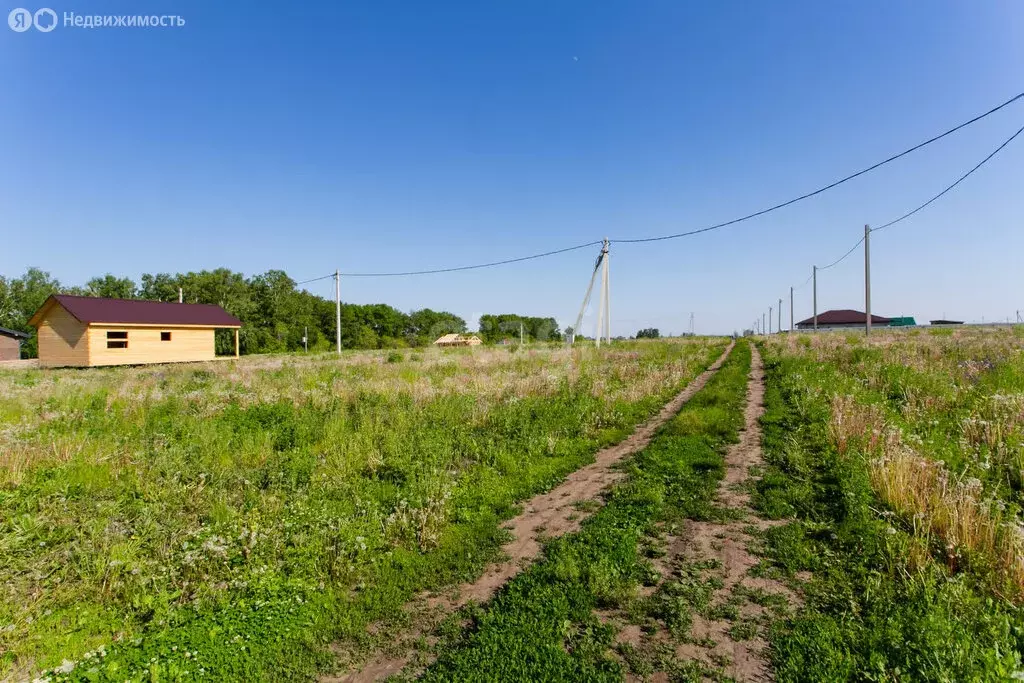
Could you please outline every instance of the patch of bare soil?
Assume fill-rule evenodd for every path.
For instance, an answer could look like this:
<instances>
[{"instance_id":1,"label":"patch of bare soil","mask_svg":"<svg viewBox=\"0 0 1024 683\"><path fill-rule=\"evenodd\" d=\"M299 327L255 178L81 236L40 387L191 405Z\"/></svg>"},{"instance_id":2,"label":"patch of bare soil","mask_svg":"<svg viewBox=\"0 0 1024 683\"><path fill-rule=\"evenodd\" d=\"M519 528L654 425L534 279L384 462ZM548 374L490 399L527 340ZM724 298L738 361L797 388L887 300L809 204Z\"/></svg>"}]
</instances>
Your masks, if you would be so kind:
<instances>
[{"instance_id":1,"label":"patch of bare soil","mask_svg":"<svg viewBox=\"0 0 1024 683\"><path fill-rule=\"evenodd\" d=\"M505 559L488 567L477 580L462 585L443 595L423 595L405 606L410 625L401 632L389 634L391 640L360 665L352 648L340 643L334 647L341 668L358 670L321 678L322 683L352 683L381 680L407 669L422 670L433 657L422 651L422 645L430 645L433 639L430 635L445 617L472 602L484 603L501 587L538 557L542 549L541 539L558 537L577 530L585 517L592 513L596 505L584 511L581 506L586 503L600 503L600 494L625 475L614 467L624 458L645 448L662 425L678 413L686 402L702 389L726 359L733 348L732 343L715 362L662 408L658 414L639 427L626 440L597 452L594 462L573 472L558 486L525 502L522 513L508 521L505 526L512 533L512 539L501 548Z\"/></svg>"},{"instance_id":2,"label":"patch of bare soil","mask_svg":"<svg viewBox=\"0 0 1024 683\"><path fill-rule=\"evenodd\" d=\"M717 502L726 521L691 521L674 534L667 534L660 543L665 554L652 562L663 579L657 586L645 589L640 597L670 605L669 617L639 629L622 614L605 615L605 619L619 623L618 650L630 671L629 679L657 681L679 678L713 680L728 679L757 682L774 680L767 658L764 630L772 616L787 612L799 599L788 587L776 581L750 575L758 560L749 548L757 542L750 530L764 530L774 523L758 517L751 508L749 490L754 475L749 471L762 463L760 418L764 411L764 377L762 361L754 346L745 413L745 424L740 441L727 451L726 472L717 492Z\"/></svg>"}]
</instances>

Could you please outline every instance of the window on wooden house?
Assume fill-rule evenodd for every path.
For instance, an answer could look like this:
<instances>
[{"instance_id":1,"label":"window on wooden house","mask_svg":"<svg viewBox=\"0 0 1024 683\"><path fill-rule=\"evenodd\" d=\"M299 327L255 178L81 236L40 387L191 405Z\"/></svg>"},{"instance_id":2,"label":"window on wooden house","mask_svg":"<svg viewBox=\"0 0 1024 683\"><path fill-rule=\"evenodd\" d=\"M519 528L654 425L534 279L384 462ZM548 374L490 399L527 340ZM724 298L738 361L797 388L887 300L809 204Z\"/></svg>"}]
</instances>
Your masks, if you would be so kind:
<instances>
[{"instance_id":1,"label":"window on wooden house","mask_svg":"<svg viewBox=\"0 0 1024 683\"><path fill-rule=\"evenodd\" d=\"M106 334L108 349L128 349L128 331L108 331Z\"/></svg>"},{"instance_id":2,"label":"window on wooden house","mask_svg":"<svg viewBox=\"0 0 1024 683\"><path fill-rule=\"evenodd\" d=\"M167 331L162 331L160 334L161 341L167 342L171 341L172 337L171 332Z\"/></svg>"}]
</instances>

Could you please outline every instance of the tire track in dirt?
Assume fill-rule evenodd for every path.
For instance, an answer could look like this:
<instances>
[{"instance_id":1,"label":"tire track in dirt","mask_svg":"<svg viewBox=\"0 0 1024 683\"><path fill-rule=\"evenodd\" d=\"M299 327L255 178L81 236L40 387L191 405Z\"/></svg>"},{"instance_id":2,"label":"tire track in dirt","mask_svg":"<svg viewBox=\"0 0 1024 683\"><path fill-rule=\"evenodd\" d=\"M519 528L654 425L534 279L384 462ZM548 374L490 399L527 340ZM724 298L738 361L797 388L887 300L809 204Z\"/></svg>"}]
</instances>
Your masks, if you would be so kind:
<instances>
[{"instance_id":1,"label":"tire track in dirt","mask_svg":"<svg viewBox=\"0 0 1024 683\"><path fill-rule=\"evenodd\" d=\"M460 585L455 591L442 595L422 596L406 605L406 612L413 616L413 626L403 633L395 635L393 652L378 653L356 671L320 679L322 683L358 683L380 680L399 673L411 662L415 653L410 651L412 644L425 639L432 645L429 635L445 617L473 601L483 603L539 556L542 550L542 539L557 537L577 530L587 515L577 507L583 502L599 502L600 493L626 475L614 467L623 459L644 449L663 425L680 411L685 403L701 390L722 365L734 347L733 341L712 365L693 380L655 415L622 441L599 451L593 462L570 473L560 485L523 503L523 512L505 523L513 538L501 548L505 559L488 567L476 581ZM347 655L343 647L334 647L340 659Z\"/></svg>"},{"instance_id":2,"label":"tire track in dirt","mask_svg":"<svg viewBox=\"0 0 1024 683\"><path fill-rule=\"evenodd\" d=\"M672 647L671 667L695 667L707 676L712 673L723 674L733 680L760 682L774 680L767 656L767 644L762 636L769 609L786 610L799 599L788 587L778 581L752 576L749 571L760 562L748 547L757 541L749 532L750 526L762 531L778 523L760 519L750 507L749 485L752 479L751 468L762 464L760 419L764 412L764 374L762 360L753 343L743 429L739 442L728 449L725 459L726 472L717 492L717 504L727 511L727 521L689 521L678 535L666 537L666 555L654 563L665 580L691 581L694 585L713 586L708 605L693 612L689 634L680 642L661 627L656 633L644 634L636 626L624 625L618 641L641 651ZM643 678L652 681L667 681L670 673L659 669ZM643 680L630 674L629 680Z\"/></svg>"}]
</instances>

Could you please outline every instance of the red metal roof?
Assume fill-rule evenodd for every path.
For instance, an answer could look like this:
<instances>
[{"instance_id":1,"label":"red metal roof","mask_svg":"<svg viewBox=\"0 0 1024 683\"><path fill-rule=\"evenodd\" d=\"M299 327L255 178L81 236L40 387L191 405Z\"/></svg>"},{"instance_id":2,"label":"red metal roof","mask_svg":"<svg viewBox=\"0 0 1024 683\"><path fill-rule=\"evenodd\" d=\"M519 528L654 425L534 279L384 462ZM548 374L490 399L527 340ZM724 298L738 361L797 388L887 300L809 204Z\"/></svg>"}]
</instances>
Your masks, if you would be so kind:
<instances>
[{"instance_id":1,"label":"red metal roof","mask_svg":"<svg viewBox=\"0 0 1024 683\"><path fill-rule=\"evenodd\" d=\"M170 325L188 325L218 327L240 327L243 323L219 306L208 304L192 304L137 300L114 299L67 295L52 295L39 311L44 310L51 299L58 303L77 319L84 323L108 323ZM34 315L32 323L36 322Z\"/></svg>"},{"instance_id":2,"label":"red metal roof","mask_svg":"<svg viewBox=\"0 0 1024 683\"><path fill-rule=\"evenodd\" d=\"M842 309L838 310L829 310L818 314L817 319L817 325L865 324L866 320L866 316L865 312L848 309ZM873 315L871 317L872 324L887 324L891 322L891 318ZM813 325L814 320L813 316L797 323L798 326L809 325Z\"/></svg>"}]
</instances>

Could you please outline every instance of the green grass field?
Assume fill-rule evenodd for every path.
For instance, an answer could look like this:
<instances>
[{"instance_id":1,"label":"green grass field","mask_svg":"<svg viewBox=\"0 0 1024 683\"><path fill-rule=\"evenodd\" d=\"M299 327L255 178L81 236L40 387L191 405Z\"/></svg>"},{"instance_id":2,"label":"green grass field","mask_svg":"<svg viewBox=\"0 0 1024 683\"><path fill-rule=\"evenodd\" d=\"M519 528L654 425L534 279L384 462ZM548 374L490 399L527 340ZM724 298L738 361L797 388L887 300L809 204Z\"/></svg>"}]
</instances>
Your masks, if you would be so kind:
<instances>
[{"instance_id":1,"label":"green grass field","mask_svg":"<svg viewBox=\"0 0 1024 683\"><path fill-rule=\"evenodd\" d=\"M773 662L779 681L856 680L1004 681L1023 677L1024 617L1020 612L1024 558L1020 520L1024 471L1024 336L1019 329L878 333L868 342L861 336L830 335L774 339L765 344L768 367L764 446L768 465L756 499L763 514L793 521L767 533L768 570L789 578L808 571L814 576L804 588L805 605L793 619L778 622L772 636Z\"/></svg>"},{"instance_id":2,"label":"green grass field","mask_svg":"<svg viewBox=\"0 0 1024 683\"><path fill-rule=\"evenodd\" d=\"M416 595L477 578L508 537L501 526L524 502L590 461L600 447L622 439L722 354L724 339L618 343L607 349L401 351L305 357L273 356L191 366L0 373L0 679L175 681L307 680L335 664L327 647L332 641L379 648L367 627L403 628L404 606ZM753 590L711 605L714 578L684 555L669 574L656 571L667 534L683 534L690 520L744 520L716 500L725 450L741 429L751 351L742 339L718 373L644 449L621 464L626 475L575 532L547 542L542 556L488 601L453 614L419 646L417 671L427 680L620 680L664 671L672 681L724 680L726 663L683 657L694 619L725 618L733 641L763 640L776 681L996 681L1024 679L1024 531L1024 330L1005 328L780 336L759 341L766 372L763 456L751 494L756 514L778 522L751 529L754 576L786 582L800 600L786 607ZM659 639L668 649L631 647L615 634L627 626ZM756 622L743 616L743 600L774 607Z\"/></svg>"},{"instance_id":3,"label":"green grass field","mask_svg":"<svg viewBox=\"0 0 1024 683\"><path fill-rule=\"evenodd\" d=\"M617 344L608 350L544 348L514 352L494 349L345 354L342 358L273 356L199 365L52 371L0 371L0 678L23 679L46 672L52 680L304 680L329 664L325 644L393 615L415 593L473 578L496 553L505 535L499 524L515 513L517 503L556 484L564 475L590 461L598 447L620 440L719 356L724 340Z\"/></svg>"}]
</instances>

